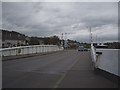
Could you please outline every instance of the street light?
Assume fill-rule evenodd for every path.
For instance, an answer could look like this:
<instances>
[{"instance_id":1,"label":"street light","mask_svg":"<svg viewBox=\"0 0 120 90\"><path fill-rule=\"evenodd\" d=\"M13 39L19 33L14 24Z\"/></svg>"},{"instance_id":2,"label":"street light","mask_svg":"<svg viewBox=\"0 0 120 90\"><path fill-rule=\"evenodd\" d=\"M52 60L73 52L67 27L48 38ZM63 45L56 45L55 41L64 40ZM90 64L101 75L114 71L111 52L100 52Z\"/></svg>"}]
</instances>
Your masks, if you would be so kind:
<instances>
[{"instance_id":1,"label":"street light","mask_svg":"<svg viewBox=\"0 0 120 90\"><path fill-rule=\"evenodd\" d=\"M91 27L86 27L89 29L90 35L90 42L92 45L93 41L92 32ZM74 28L73 26L72 28ZM78 25L79 27L79 24ZM75 26L75 28L76 28L76 27Z\"/></svg>"},{"instance_id":2,"label":"street light","mask_svg":"<svg viewBox=\"0 0 120 90\"><path fill-rule=\"evenodd\" d=\"M72 33L65 33L67 32L61 34L61 46L63 46L66 50L67 46L67 35ZM63 38L64 35L64 40Z\"/></svg>"},{"instance_id":3,"label":"street light","mask_svg":"<svg viewBox=\"0 0 120 90\"><path fill-rule=\"evenodd\" d=\"M61 35L61 45L63 48L63 42L64 44L63 40L64 42L63 37L63 32Z\"/></svg>"},{"instance_id":4,"label":"street light","mask_svg":"<svg viewBox=\"0 0 120 90\"><path fill-rule=\"evenodd\" d=\"M103 39L100 37L97 36L100 34L104 32L102 31L103 32L98 32L96 35L96 43L102 43L103 43ZM99 38L99 39L98 40L98 38ZM98 41L99 41L100 42L98 42Z\"/></svg>"}]
</instances>

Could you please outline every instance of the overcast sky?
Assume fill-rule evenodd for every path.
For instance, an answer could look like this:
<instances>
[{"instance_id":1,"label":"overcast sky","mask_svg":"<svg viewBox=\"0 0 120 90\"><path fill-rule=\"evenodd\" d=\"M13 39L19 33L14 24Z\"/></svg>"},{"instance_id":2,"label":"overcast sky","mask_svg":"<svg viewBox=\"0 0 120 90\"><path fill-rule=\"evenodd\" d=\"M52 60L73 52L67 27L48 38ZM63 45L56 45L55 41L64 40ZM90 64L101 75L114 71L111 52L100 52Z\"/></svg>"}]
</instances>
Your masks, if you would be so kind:
<instances>
[{"instance_id":1,"label":"overcast sky","mask_svg":"<svg viewBox=\"0 0 120 90\"><path fill-rule=\"evenodd\" d=\"M81 42L86 42L90 41L89 28L90 27L92 28L93 40L96 41L114 41L118 40L118 3L116 2L69 2L43 2L3 2L2 5L2 28L5 29L12 31L17 31L24 34L31 36L50 36L57 35L60 37L62 33L68 33L67 36L68 40L69 39L77 40Z\"/></svg>"}]
</instances>

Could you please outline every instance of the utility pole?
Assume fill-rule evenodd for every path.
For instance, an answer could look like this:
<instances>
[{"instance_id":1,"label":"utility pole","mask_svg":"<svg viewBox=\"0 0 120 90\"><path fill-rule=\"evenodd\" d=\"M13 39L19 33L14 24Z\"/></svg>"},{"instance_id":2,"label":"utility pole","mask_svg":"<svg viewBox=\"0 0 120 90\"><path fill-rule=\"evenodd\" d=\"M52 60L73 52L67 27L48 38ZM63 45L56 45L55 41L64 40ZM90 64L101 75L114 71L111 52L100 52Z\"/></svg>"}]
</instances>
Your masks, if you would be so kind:
<instances>
[{"instance_id":1,"label":"utility pole","mask_svg":"<svg viewBox=\"0 0 120 90\"><path fill-rule=\"evenodd\" d=\"M96 34L96 43L98 43L97 40L98 40L98 36Z\"/></svg>"},{"instance_id":2,"label":"utility pole","mask_svg":"<svg viewBox=\"0 0 120 90\"><path fill-rule=\"evenodd\" d=\"M92 37L91 26L90 28L90 39L91 45L93 42Z\"/></svg>"},{"instance_id":3,"label":"utility pole","mask_svg":"<svg viewBox=\"0 0 120 90\"><path fill-rule=\"evenodd\" d=\"M64 42L63 38L63 34L62 32L61 39L61 45L63 48L63 40Z\"/></svg>"}]
</instances>

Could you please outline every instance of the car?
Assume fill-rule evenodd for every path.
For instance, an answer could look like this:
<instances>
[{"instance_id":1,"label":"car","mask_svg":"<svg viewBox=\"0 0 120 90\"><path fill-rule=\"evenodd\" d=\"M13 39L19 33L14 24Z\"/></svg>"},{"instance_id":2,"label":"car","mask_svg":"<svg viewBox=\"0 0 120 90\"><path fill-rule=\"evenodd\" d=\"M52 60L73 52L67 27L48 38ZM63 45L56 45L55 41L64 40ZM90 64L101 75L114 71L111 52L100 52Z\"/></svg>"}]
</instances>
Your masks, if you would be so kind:
<instances>
[{"instance_id":1,"label":"car","mask_svg":"<svg viewBox=\"0 0 120 90\"><path fill-rule=\"evenodd\" d=\"M84 51L88 51L88 48L84 48Z\"/></svg>"},{"instance_id":2,"label":"car","mask_svg":"<svg viewBox=\"0 0 120 90\"><path fill-rule=\"evenodd\" d=\"M83 46L79 46L78 51L88 51L88 48L84 48Z\"/></svg>"}]
</instances>

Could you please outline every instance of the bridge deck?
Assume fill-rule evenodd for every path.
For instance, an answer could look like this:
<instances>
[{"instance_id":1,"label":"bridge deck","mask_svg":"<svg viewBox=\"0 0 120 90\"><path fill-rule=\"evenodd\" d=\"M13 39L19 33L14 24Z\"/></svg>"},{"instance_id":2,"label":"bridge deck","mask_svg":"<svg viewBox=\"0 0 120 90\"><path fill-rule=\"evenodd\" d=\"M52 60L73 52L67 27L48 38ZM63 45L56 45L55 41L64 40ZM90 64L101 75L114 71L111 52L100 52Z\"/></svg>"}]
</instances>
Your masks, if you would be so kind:
<instances>
[{"instance_id":1,"label":"bridge deck","mask_svg":"<svg viewBox=\"0 0 120 90\"><path fill-rule=\"evenodd\" d=\"M118 85L108 79L104 77L99 74L95 74L92 70L90 58L90 52L80 52L73 50L68 50L66 51L58 52L45 55L43 55L32 57L18 59L14 60L4 61L3 64L3 88L117 88L118 86Z\"/></svg>"}]
</instances>

